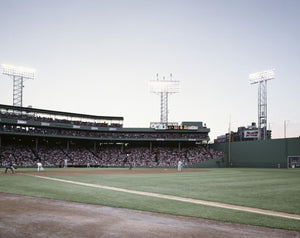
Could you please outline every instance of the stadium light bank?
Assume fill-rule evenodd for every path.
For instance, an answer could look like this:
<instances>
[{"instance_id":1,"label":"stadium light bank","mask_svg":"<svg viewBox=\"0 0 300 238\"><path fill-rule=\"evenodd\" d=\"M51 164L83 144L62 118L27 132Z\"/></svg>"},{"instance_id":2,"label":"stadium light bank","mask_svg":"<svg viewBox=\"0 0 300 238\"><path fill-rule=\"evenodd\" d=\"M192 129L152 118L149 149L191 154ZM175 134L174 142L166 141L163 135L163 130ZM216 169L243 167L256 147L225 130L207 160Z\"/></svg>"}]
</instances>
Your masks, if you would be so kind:
<instances>
[{"instance_id":1,"label":"stadium light bank","mask_svg":"<svg viewBox=\"0 0 300 238\"><path fill-rule=\"evenodd\" d=\"M250 74L249 75L249 80L250 84L258 84L258 140L265 139L263 140L267 139L267 81L268 81L275 78L275 69L269 69L271 70L267 70ZM263 131L263 136L262 134Z\"/></svg>"},{"instance_id":2,"label":"stadium light bank","mask_svg":"<svg viewBox=\"0 0 300 238\"><path fill-rule=\"evenodd\" d=\"M36 78L36 71L35 69L17 66L10 65L6 64L2 64L1 66L2 70L2 74L9 76L13 79L13 106L18 106L22 107L23 105L23 94L24 80L27 79L32 79L32 80Z\"/></svg>"},{"instance_id":3,"label":"stadium light bank","mask_svg":"<svg viewBox=\"0 0 300 238\"><path fill-rule=\"evenodd\" d=\"M150 88L150 92L152 93L159 94L161 98L161 116L160 120L161 124L163 124L167 125L168 123L168 112L169 114L168 105L168 99L170 94L179 93L180 91L180 82L175 80L172 80L172 74L170 74L170 79L166 80L164 76L162 80L159 79L158 74L156 75L158 80L152 80L149 82Z\"/></svg>"}]
</instances>

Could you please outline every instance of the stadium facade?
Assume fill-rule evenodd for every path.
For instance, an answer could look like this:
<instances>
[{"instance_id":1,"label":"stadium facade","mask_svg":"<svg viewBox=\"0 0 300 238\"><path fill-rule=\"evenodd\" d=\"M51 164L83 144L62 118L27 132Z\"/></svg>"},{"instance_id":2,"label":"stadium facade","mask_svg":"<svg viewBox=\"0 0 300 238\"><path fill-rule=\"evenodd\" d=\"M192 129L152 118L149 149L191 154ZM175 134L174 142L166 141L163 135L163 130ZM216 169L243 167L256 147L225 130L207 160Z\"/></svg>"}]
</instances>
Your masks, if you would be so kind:
<instances>
[{"instance_id":1,"label":"stadium facade","mask_svg":"<svg viewBox=\"0 0 300 238\"><path fill-rule=\"evenodd\" d=\"M2 164L8 160L7 155L12 154L11 160L18 157L19 162L24 157L29 157L30 164L34 164L32 157L36 158L47 157L47 153L53 153L53 149L61 151L60 155L72 162L71 154L76 153L75 148L86 148L85 154L94 158L91 163L104 164L103 157L111 162L113 158L107 159L108 156L99 153L108 148L113 149L118 148L118 152L113 156L121 156L124 161L131 159L129 154L138 147L146 148L146 152L140 156L143 157L147 153L157 157L161 156L160 148L164 148L166 154L170 152L178 156L183 156L188 162L191 155L191 148L195 148L199 147L199 151L194 153L200 153L204 160L208 160L204 155L211 154L208 150L209 133L210 129L204 126L202 122L184 122L180 125L173 123L166 124L152 123L149 128L127 128L123 127L123 117L107 116L100 116L66 112L41 109L29 107L19 107L7 105L0 105L0 140L1 162ZM159 158L155 158L157 166L159 164ZM175 165L175 160L169 163L169 165ZM76 165L76 161L72 161L73 165ZM210 159L217 157L211 155ZM187 151L182 155L182 150ZM83 153L82 151L77 151L77 153ZM151 164L146 161L146 165ZM198 160L194 160L192 164Z\"/></svg>"},{"instance_id":2,"label":"stadium facade","mask_svg":"<svg viewBox=\"0 0 300 238\"><path fill-rule=\"evenodd\" d=\"M68 165L81 167L90 165L99 167L116 166L128 166L132 163L138 166L159 166L163 167L170 166L176 166L179 160L184 160L184 167L250 167L273 168L300 168L300 138L257 140L242 141L238 140L231 141L227 140L208 145L210 129L201 122L183 122L179 125L175 123L164 124L160 123L151 123L149 128L123 128L124 117L90 115L32 108L19 107L0 104L0 165L4 166L11 160L19 166L36 166L37 160L42 160L44 165L53 167L62 166L66 160ZM240 135L246 134L244 129L249 130L254 128L242 128L244 132Z\"/></svg>"}]
</instances>

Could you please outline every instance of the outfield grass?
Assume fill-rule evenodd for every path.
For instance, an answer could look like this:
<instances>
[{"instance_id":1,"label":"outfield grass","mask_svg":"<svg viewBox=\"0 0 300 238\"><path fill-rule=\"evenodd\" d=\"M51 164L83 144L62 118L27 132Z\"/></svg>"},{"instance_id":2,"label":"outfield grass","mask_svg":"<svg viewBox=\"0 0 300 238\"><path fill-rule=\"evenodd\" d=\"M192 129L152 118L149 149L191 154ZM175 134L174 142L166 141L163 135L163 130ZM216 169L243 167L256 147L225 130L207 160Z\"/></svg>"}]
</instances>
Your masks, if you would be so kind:
<instances>
[{"instance_id":1,"label":"outfield grass","mask_svg":"<svg viewBox=\"0 0 300 238\"><path fill-rule=\"evenodd\" d=\"M300 214L300 170L274 169L211 169L210 172L188 173L152 174L95 175L65 176L54 176L64 179L83 182L157 193L232 204L291 213ZM193 204L182 202L125 193L96 188L67 184L61 182L51 181L25 176L10 176L0 175L0 192L3 192L57 199L110 206L172 214L205 218L238 223L271 227L285 229L300 230L300 221L245 212Z\"/></svg>"}]
</instances>

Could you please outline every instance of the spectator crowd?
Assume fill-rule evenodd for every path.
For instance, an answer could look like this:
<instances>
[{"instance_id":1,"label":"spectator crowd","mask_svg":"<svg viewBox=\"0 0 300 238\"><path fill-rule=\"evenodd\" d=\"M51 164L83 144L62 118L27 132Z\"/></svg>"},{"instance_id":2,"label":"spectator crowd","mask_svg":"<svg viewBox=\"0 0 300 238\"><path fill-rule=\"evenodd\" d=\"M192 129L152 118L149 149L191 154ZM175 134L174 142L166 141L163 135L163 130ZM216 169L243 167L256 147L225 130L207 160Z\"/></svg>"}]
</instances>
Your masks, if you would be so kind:
<instances>
[{"instance_id":1,"label":"spectator crowd","mask_svg":"<svg viewBox=\"0 0 300 238\"><path fill-rule=\"evenodd\" d=\"M69 166L86 166L88 165L97 167L102 166L127 166L130 164L134 166L176 166L179 160L183 161L183 165L191 165L215 158L223 154L201 145L193 145L180 148L169 146L160 146L152 147L132 145L125 148L115 145L104 145L97 148L91 148L79 146L72 146L67 148L63 148L56 145L52 146L48 145L39 145L34 148L25 144L10 144L0 146L0 161L2 166L12 162L19 166L36 166L37 162L41 161L44 166L64 166L66 161ZM209 139L208 132L182 131L181 130L171 131L144 131L133 132L111 128L100 131L98 127L124 127L114 121L95 120L93 122L91 118L82 119L78 118L62 119L53 115L27 113L18 113L0 110L0 118L17 119L17 122L0 123L0 131L5 132L4 134L20 134L40 137L59 138L63 137L66 138L73 137L80 140L84 137L91 140L95 139L103 141L161 141L165 140L174 141L200 141ZM62 125L43 125L42 122L53 123L60 123L76 125L84 125L91 126L91 128L73 126L73 127ZM42 123L32 123L38 121Z\"/></svg>"},{"instance_id":2,"label":"spectator crowd","mask_svg":"<svg viewBox=\"0 0 300 238\"><path fill-rule=\"evenodd\" d=\"M18 166L26 166L24 167L36 166L37 161L41 161L44 166L60 167L64 165L64 161L67 160L68 166L87 166L88 164L95 167L110 166L128 166L130 162L134 166L144 166L151 167L160 166L165 167L172 166L170 167L176 166L179 160L183 161L183 165L190 165L200 163L223 155L223 153L210 148L208 149L200 145L180 148L170 147L152 147L154 148L139 146L131 146L123 149L119 146L101 146L99 149L95 150L91 148L82 147L70 148L68 150L64 148L44 146L39 146L37 151L32 147L24 145L7 145L1 147L1 156L2 166L12 162Z\"/></svg>"}]
</instances>

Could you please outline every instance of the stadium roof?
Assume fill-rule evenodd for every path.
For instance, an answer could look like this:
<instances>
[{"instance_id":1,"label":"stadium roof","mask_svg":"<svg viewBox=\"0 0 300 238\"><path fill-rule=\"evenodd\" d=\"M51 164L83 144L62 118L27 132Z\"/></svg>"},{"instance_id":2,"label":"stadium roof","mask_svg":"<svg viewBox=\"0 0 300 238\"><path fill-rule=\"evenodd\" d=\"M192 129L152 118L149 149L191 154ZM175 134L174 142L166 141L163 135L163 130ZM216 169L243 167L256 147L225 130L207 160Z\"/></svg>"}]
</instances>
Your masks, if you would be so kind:
<instances>
[{"instance_id":1,"label":"stadium roof","mask_svg":"<svg viewBox=\"0 0 300 238\"><path fill-rule=\"evenodd\" d=\"M67 112L57 111L52 110L40 109L28 107L23 107L7 105L0 104L0 109L10 110L23 112L32 113L38 113L52 115L56 116L60 116L73 117L90 119L101 120L110 120L123 121L124 119L123 117L109 116L101 116L84 114Z\"/></svg>"}]
</instances>

